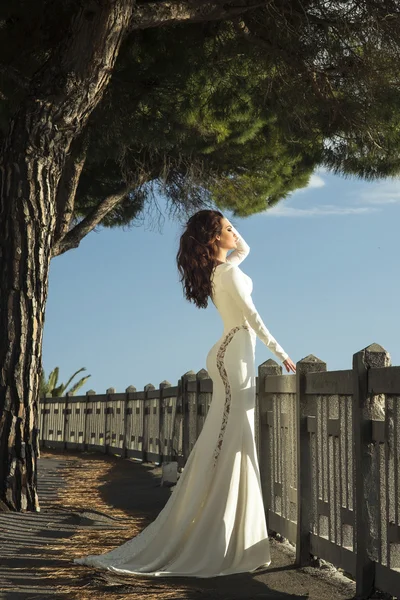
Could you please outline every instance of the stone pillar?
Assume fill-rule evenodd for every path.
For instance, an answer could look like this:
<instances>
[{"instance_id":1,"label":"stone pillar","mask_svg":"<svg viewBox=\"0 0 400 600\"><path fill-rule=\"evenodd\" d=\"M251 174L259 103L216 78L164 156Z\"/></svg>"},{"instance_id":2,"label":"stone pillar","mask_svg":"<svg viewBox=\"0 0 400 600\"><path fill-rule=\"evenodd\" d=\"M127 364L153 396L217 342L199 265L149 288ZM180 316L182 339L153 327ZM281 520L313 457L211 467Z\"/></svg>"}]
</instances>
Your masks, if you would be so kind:
<instances>
[{"instance_id":1,"label":"stone pillar","mask_svg":"<svg viewBox=\"0 0 400 600\"><path fill-rule=\"evenodd\" d=\"M268 406L268 399L265 391L265 378L273 376L278 376L282 375L282 368L274 359L269 359L258 366L258 390L255 414L255 422L256 444L258 456L263 497L267 524L268 526L268 512L271 507L271 495L272 491L271 482L271 470L272 442L267 420Z\"/></svg>"},{"instance_id":2,"label":"stone pillar","mask_svg":"<svg viewBox=\"0 0 400 600\"><path fill-rule=\"evenodd\" d=\"M362 597L369 597L374 590L375 570L375 562L379 556L379 544L380 496L379 477L374 458L376 449L372 439L372 419L382 420L384 413L384 397L371 395L368 391L368 372L370 368L380 368L390 366L390 357L387 351L381 346L377 344L373 344L353 355L353 409L352 413L353 427L353 471L355 524L353 549L356 554L356 595Z\"/></svg>"},{"instance_id":3,"label":"stone pillar","mask_svg":"<svg viewBox=\"0 0 400 600\"><path fill-rule=\"evenodd\" d=\"M309 565L311 561L310 546L310 535L311 527L310 508L312 504L311 466L310 453L310 443L309 434L307 426L307 417L309 413L307 405L306 384L306 374L313 372L325 372L327 369L327 364L313 355L309 355L296 363L296 421L297 443L297 524L296 547L296 565L303 566Z\"/></svg>"}]
</instances>

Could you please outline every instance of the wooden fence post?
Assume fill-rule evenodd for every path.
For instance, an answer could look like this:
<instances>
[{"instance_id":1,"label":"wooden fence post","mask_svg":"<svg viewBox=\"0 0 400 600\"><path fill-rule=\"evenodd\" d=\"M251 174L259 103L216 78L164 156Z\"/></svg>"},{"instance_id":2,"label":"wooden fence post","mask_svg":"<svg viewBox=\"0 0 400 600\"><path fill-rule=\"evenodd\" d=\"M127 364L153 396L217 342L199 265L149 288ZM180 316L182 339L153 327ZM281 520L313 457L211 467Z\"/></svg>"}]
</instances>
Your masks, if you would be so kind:
<instances>
[{"instance_id":1,"label":"wooden fence post","mask_svg":"<svg viewBox=\"0 0 400 600\"><path fill-rule=\"evenodd\" d=\"M63 435L63 448L67 450L67 430L69 423L69 416L72 412L72 408L69 405L69 401L68 403L69 397L70 397L74 396L70 392L66 392L65 397L64 414Z\"/></svg>"},{"instance_id":2,"label":"wooden fence post","mask_svg":"<svg viewBox=\"0 0 400 600\"><path fill-rule=\"evenodd\" d=\"M196 382L196 375L192 369L182 376L183 424L183 454L184 462L186 462L196 439L197 433L197 392L188 391L189 382Z\"/></svg>"},{"instance_id":3,"label":"wooden fence post","mask_svg":"<svg viewBox=\"0 0 400 600\"><path fill-rule=\"evenodd\" d=\"M197 372L196 376L198 384L197 385L197 438L201 432L208 412L208 408L207 401L209 398L209 394L212 384L212 382L208 374L207 370L203 368Z\"/></svg>"},{"instance_id":4,"label":"wooden fence post","mask_svg":"<svg viewBox=\"0 0 400 600\"><path fill-rule=\"evenodd\" d=\"M165 410L166 412L165 400L163 394L163 389L171 387L171 383L167 380L163 380L159 385L159 418L158 437L157 444L159 456L159 461L160 463L164 462L164 453L168 443L166 439L164 434L165 430Z\"/></svg>"},{"instance_id":5,"label":"wooden fence post","mask_svg":"<svg viewBox=\"0 0 400 600\"><path fill-rule=\"evenodd\" d=\"M282 375L282 368L274 359L269 359L258 366L258 397L255 420L256 442L263 496L267 526L269 526L268 520L269 510L271 507L271 463L272 449L270 431L268 425L268 409L267 396L265 392L265 378L269 376L277 376Z\"/></svg>"},{"instance_id":6,"label":"wooden fence post","mask_svg":"<svg viewBox=\"0 0 400 600\"><path fill-rule=\"evenodd\" d=\"M177 383L177 394L175 416L173 421L172 442L172 448L171 452L174 457L175 455L178 465L178 469L181 470L184 466L183 441L184 417L183 401L184 397L183 393L184 381L181 376Z\"/></svg>"},{"instance_id":7,"label":"wooden fence post","mask_svg":"<svg viewBox=\"0 0 400 600\"><path fill-rule=\"evenodd\" d=\"M89 405L90 397L97 394L92 388L86 392L86 399L84 411L85 416L84 425L84 434L83 449L86 450L90 449L90 445L92 444L92 431L88 431L88 421L93 423L93 419L88 419L88 415L93 413L93 406L91 402Z\"/></svg>"},{"instance_id":8,"label":"wooden fence post","mask_svg":"<svg viewBox=\"0 0 400 600\"><path fill-rule=\"evenodd\" d=\"M142 425L143 423L142 436L142 462L148 462L149 440L149 431L150 409L149 402L148 398L149 392L155 390L155 386L150 383L144 386L143 410L142 412L143 418Z\"/></svg>"},{"instance_id":9,"label":"wooden fence post","mask_svg":"<svg viewBox=\"0 0 400 600\"><path fill-rule=\"evenodd\" d=\"M109 453L109 448L111 444L110 427L110 419L108 415L111 414L109 406L108 408L108 403L110 400L110 396L116 393L116 389L113 387L111 387L106 390L107 397L104 410L104 453L107 454Z\"/></svg>"},{"instance_id":10,"label":"wooden fence post","mask_svg":"<svg viewBox=\"0 0 400 600\"><path fill-rule=\"evenodd\" d=\"M306 374L313 372L325 372L327 369L327 364L313 355L309 355L296 363L296 421L297 443L297 521L296 544L296 557L295 561L298 566L305 566L310 564L310 531L311 527L310 510L312 503L311 468L310 455L310 443L308 425L306 386Z\"/></svg>"},{"instance_id":11,"label":"wooden fence post","mask_svg":"<svg viewBox=\"0 0 400 600\"><path fill-rule=\"evenodd\" d=\"M42 412L41 410L42 416L40 434L40 447L44 448L46 445L45 430L47 434L48 426L48 419L49 409L47 409L46 404L46 398L51 398L53 394L49 393L46 393L44 397L42 399L43 404L42 405Z\"/></svg>"},{"instance_id":12,"label":"wooden fence post","mask_svg":"<svg viewBox=\"0 0 400 600\"><path fill-rule=\"evenodd\" d=\"M354 541L353 548L356 555L356 596L362 598L368 598L375 589L375 562L378 558L379 530L380 508L379 485L373 467L372 417L371 413L373 408L368 391L368 372L370 368L379 368L390 366L390 357L383 347L377 344L373 344L353 355L353 409L352 413L353 431L353 469L355 524Z\"/></svg>"},{"instance_id":13,"label":"wooden fence post","mask_svg":"<svg viewBox=\"0 0 400 600\"><path fill-rule=\"evenodd\" d=\"M128 435L132 430L131 422L134 417L131 415L133 414L131 409L129 409L128 405L130 398L130 394L135 393L136 391L136 387L130 384L125 390L124 414L123 448L121 454L125 459L128 455Z\"/></svg>"}]
</instances>

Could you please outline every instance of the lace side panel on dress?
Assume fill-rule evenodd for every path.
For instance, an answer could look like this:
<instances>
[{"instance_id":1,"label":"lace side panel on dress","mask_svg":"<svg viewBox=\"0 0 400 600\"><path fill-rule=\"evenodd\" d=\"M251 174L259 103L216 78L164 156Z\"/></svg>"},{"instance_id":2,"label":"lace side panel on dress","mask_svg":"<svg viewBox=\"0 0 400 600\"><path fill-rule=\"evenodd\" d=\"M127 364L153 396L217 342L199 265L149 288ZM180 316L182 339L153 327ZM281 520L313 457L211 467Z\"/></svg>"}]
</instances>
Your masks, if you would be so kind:
<instances>
[{"instance_id":1,"label":"lace side panel on dress","mask_svg":"<svg viewBox=\"0 0 400 600\"><path fill-rule=\"evenodd\" d=\"M224 356L228 345L237 331L242 328L249 330L248 325L241 325L235 327L229 331L224 340L221 344L217 353L216 361L219 372L225 387L225 400L221 428L213 457L215 466L222 447L223 439L228 420L231 402L231 391L230 384L224 364Z\"/></svg>"}]
</instances>

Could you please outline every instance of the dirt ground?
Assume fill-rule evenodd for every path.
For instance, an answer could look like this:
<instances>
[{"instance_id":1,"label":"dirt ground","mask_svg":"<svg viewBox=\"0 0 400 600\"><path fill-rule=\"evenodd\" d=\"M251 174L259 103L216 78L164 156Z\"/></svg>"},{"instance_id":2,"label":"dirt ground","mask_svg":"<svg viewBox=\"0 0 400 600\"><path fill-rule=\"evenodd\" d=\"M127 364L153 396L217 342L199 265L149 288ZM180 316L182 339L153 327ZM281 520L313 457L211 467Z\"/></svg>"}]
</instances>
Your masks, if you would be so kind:
<instances>
[{"instance_id":1,"label":"dirt ground","mask_svg":"<svg viewBox=\"0 0 400 600\"><path fill-rule=\"evenodd\" d=\"M334 570L309 567L301 569L294 566L294 552L291 546L270 537L272 564L253 573L203 579L179 577L154 579L138 576L123 576L74 564L73 558L87 554L98 554L117 546L138 533L155 518L173 492L173 488L161 487L161 468L150 464L140 464L132 460L92 453L46 451L39 460L39 493L41 504L41 513L0 513L0 600L38 600L67 598L71 600L162 600L166 599L239 600L297 600L303 598L314 600L349 600L354 597L355 583Z\"/></svg>"}]
</instances>

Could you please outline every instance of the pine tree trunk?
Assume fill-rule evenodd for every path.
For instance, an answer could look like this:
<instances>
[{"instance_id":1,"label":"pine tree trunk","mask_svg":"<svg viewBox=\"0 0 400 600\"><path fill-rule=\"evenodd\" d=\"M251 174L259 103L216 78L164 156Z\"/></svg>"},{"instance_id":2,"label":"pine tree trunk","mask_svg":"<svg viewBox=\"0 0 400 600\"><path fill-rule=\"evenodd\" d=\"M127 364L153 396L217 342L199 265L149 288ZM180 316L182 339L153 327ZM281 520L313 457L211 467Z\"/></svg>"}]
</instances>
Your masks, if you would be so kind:
<instances>
[{"instance_id":1,"label":"pine tree trunk","mask_svg":"<svg viewBox=\"0 0 400 600\"><path fill-rule=\"evenodd\" d=\"M100 100L107 84L131 16L133 0L94 0L86 3L72 21L69 33L60 47L33 80L27 99L15 115L3 148L0 166L0 509L40 511L37 493L37 410L42 348L42 336L47 295L49 267L57 217L57 190L71 143L81 132L88 117Z\"/></svg>"}]
</instances>

